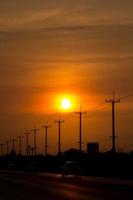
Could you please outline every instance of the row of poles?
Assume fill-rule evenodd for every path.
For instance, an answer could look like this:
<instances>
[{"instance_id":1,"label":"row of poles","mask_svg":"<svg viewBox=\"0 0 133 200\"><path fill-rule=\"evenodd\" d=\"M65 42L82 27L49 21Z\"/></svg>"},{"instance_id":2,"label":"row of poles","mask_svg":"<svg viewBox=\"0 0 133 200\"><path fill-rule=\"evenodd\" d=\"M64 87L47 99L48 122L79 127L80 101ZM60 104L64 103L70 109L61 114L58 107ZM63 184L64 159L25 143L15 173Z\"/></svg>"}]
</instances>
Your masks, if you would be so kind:
<instances>
[{"instance_id":1,"label":"row of poles","mask_svg":"<svg viewBox=\"0 0 133 200\"><path fill-rule=\"evenodd\" d=\"M37 132L40 130L36 128L32 129L30 130L32 131L28 131L23 134L26 136L26 154L27 156L34 155L36 156L37 154ZM62 120L56 120L55 122L58 126L58 154L61 154L61 124L65 122ZM81 138L82 132L82 126L81 128L82 122L82 114L85 114L85 112L76 112L77 115L78 113L80 118L79 125L80 123L79 130L79 150L82 151L82 136ZM41 127L45 129L45 155L49 154L48 153L48 129L52 127L47 123ZM6 141L5 145L6 145L7 150L7 154L9 154L9 142L12 142L12 150L15 150L15 145L16 139L13 138L11 141ZM22 139L25 137L23 136L18 136L17 139L19 139L19 152L21 155L22 151ZM29 136L33 131L34 143L34 147L31 147L31 145L29 145ZM0 144L1 151L1 155L3 155L3 150L4 144Z\"/></svg>"},{"instance_id":2,"label":"row of poles","mask_svg":"<svg viewBox=\"0 0 133 200\"><path fill-rule=\"evenodd\" d=\"M37 132L40 130L35 128L30 130L32 131L31 132L27 132L23 133L26 135L26 155L28 156L32 155L31 154L36 156L37 154ZM116 144L115 139L116 141L115 123L115 104L121 101L120 100L120 99L117 100L116 101L114 91L113 94L113 98L105 101L107 102L105 103L111 103L112 107L112 137L111 135L112 141L112 152L116 153ZM78 115L79 115L79 151L82 151L82 116L85 114L87 114L87 112L83 112L81 108L81 111L77 112L74 113ZM65 122L62 120L56 120L55 123L58 124L58 153L60 156L61 152L61 124ZM45 129L45 155L49 154L48 153L48 130L51 126L47 123L41 127ZM29 144L29 136L31 133L32 132L33 132L34 138L34 147L31 147ZM21 136L16 137L19 139L19 152L21 155L22 149L22 139L25 137ZM14 151L15 147L15 143L16 141L14 138L13 140L11 140L12 144L12 148ZM7 154L9 154L9 141L6 141L7 150ZM5 144L0 144L1 151L1 155L3 155L3 145Z\"/></svg>"}]
</instances>

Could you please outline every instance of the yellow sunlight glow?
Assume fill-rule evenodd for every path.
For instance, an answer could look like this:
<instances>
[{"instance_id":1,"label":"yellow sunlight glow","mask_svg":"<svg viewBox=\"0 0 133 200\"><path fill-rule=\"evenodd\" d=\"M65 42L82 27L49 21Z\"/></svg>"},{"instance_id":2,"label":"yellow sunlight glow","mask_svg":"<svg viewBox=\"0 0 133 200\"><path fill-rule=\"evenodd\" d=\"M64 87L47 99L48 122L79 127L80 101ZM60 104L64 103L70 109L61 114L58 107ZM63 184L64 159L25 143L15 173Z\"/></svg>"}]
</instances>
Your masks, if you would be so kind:
<instances>
[{"instance_id":1,"label":"yellow sunlight glow","mask_svg":"<svg viewBox=\"0 0 133 200\"><path fill-rule=\"evenodd\" d=\"M56 94L54 98L53 96L53 105L55 105L54 107L55 111L64 112L62 113L66 112L64 113L68 112L72 112L75 111L78 104L79 104L79 100L77 95L66 93L62 93L60 94Z\"/></svg>"},{"instance_id":2,"label":"yellow sunlight glow","mask_svg":"<svg viewBox=\"0 0 133 200\"><path fill-rule=\"evenodd\" d=\"M71 105L71 103L69 99L66 98L61 101L61 105L62 109L66 109L64 110L70 109Z\"/></svg>"}]
</instances>

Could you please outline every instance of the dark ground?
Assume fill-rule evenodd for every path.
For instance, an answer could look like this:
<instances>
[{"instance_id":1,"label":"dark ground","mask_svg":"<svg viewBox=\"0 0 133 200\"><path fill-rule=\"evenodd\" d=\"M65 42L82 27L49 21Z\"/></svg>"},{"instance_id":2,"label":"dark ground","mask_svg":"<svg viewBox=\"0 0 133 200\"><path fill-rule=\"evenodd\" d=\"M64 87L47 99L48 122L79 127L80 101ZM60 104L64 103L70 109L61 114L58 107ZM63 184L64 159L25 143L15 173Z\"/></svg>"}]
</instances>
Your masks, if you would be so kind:
<instances>
[{"instance_id":1,"label":"dark ground","mask_svg":"<svg viewBox=\"0 0 133 200\"><path fill-rule=\"evenodd\" d=\"M118 184L108 184L101 182L103 181L97 183L84 181L81 176L81 179L76 179L72 177L67 177L69 178L61 180L61 177L48 176L37 174L26 173L20 172L15 172L1 171L0 174L0 200L29 200L27 199L36 200L91 200L132 200L133 198L133 187L129 187L121 186Z\"/></svg>"}]
</instances>

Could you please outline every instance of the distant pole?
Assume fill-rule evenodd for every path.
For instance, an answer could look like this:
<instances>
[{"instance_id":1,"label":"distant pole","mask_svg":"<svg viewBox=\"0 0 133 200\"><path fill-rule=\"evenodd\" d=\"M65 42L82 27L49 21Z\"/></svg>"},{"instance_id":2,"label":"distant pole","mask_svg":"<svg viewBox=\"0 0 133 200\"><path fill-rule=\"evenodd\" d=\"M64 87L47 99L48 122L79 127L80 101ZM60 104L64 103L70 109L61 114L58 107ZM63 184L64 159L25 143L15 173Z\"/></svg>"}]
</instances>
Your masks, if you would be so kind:
<instances>
[{"instance_id":1,"label":"distant pole","mask_svg":"<svg viewBox=\"0 0 133 200\"><path fill-rule=\"evenodd\" d=\"M32 147L30 148L31 152L32 157L34 154L34 147Z\"/></svg>"},{"instance_id":2,"label":"distant pole","mask_svg":"<svg viewBox=\"0 0 133 200\"><path fill-rule=\"evenodd\" d=\"M22 142L23 136L19 136L17 137L19 140L19 152L21 155L22 149Z\"/></svg>"},{"instance_id":3,"label":"distant pole","mask_svg":"<svg viewBox=\"0 0 133 200\"><path fill-rule=\"evenodd\" d=\"M119 100L121 99L116 100L115 98L115 94L113 90L113 98L105 101L107 102L105 103L111 103L112 105L112 152L114 152L115 154L116 150L116 146L115 139L116 141L115 127L115 104L121 101Z\"/></svg>"},{"instance_id":4,"label":"distant pole","mask_svg":"<svg viewBox=\"0 0 133 200\"><path fill-rule=\"evenodd\" d=\"M26 136L26 153L28 157L29 155L29 146L28 148L29 144L29 134L30 136L31 132L26 132L24 133Z\"/></svg>"},{"instance_id":5,"label":"distant pole","mask_svg":"<svg viewBox=\"0 0 133 200\"><path fill-rule=\"evenodd\" d=\"M33 130L34 138L34 154L36 157L37 153L37 142L36 138L37 136L36 135L38 130L39 132L39 129L31 129L32 132Z\"/></svg>"},{"instance_id":6,"label":"distant pole","mask_svg":"<svg viewBox=\"0 0 133 200\"><path fill-rule=\"evenodd\" d=\"M60 156L61 152L61 124L65 122L61 120L57 120L54 122L58 124L58 153Z\"/></svg>"},{"instance_id":7,"label":"distant pole","mask_svg":"<svg viewBox=\"0 0 133 200\"><path fill-rule=\"evenodd\" d=\"M1 152L1 157L3 154L3 148L4 144L0 144Z\"/></svg>"},{"instance_id":8,"label":"distant pole","mask_svg":"<svg viewBox=\"0 0 133 200\"><path fill-rule=\"evenodd\" d=\"M46 123L46 125L44 125L41 127L45 129L45 157L47 155L48 149L48 128L52 127Z\"/></svg>"},{"instance_id":9,"label":"distant pole","mask_svg":"<svg viewBox=\"0 0 133 200\"><path fill-rule=\"evenodd\" d=\"M82 116L83 114L87 114L87 112L83 112L82 109L81 107L81 111L77 112L74 113L79 115L79 150L81 153L82 149Z\"/></svg>"},{"instance_id":10,"label":"distant pole","mask_svg":"<svg viewBox=\"0 0 133 200\"><path fill-rule=\"evenodd\" d=\"M9 141L6 141L7 153L8 155L9 153Z\"/></svg>"},{"instance_id":11,"label":"distant pole","mask_svg":"<svg viewBox=\"0 0 133 200\"><path fill-rule=\"evenodd\" d=\"M29 144L28 147L28 154L26 155L30 156L31 154L30 155L31 150L31 146Z\"/></svg>"},{"instance_id":12,"label":"distant pole","mask_svg":"<svg viewBox=\"0 0 133 200\"><path fill-rule=\"evenodd\" d=\"M12 150L16 151L15 150L15 143L16 141L13 137L12 144Z\"/></svg>"}]
</instances>

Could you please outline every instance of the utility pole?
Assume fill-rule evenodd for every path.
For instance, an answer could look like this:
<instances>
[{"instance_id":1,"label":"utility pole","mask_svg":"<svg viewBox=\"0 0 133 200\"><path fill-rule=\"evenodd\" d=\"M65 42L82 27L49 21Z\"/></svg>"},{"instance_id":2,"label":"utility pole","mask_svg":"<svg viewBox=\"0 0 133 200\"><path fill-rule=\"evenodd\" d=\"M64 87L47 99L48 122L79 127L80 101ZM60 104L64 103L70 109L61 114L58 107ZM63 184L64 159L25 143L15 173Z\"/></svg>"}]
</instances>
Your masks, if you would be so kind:
<instances>
[{"instance_id":1,"label":"utility pole","mask_svg":"<svg viewBox=\"0 0 133 200\"><path fill-rule=\"evenodd\" d=\"M82 109L81 107L81 111L77 112L74 113L79 115L79 150L81 153L82 149L82 118L83 114L87 114L87 112L83 112Z\"/></svg>"},{"instance_id":2,"label":"utility pole","mask_svg":"<svg viewBox=\"0 0 133 200\"><path fill-rule=\"evenodd\" d=\"M1 152L1 157L3 154L3 148L4 144L0 144Z\"/></svg>"},{"instance_id":3,"label":"utility pole","mask_svg":"<svg viewBox=\"0 0 133 200\"><path fill-rule=\"evenodd\" d=\"M19 140L19 152L21 155L22 149L22 142L23 136L19 136L17 137Z\"/></svg>"},{"instance_id":4,"label":"utility pole","mask_svg":"<svg viewBox=\"0 0 133 200\"><path fill-rule=\"evenodd\" d=\"M28 145L28 156L32 155L30 154L31 152L31 147L32 146Z\"/></svg>"},{"instance_id":5,"label":"utility pole","mask_svg":"<svg viewBox=\"0 0 133 200\"><path fill-rule=\"evenodd\" d=\"M115 141L116 137L115 130L115 104L120 102L120 99L116 100L115 98L115 94L113 90L113 98L105 101L107 102L105 103L111 103L112 105L112 152L115 153L116 151L116 145Z\"/></svg>"},{"instance_id":6,"label":"utility pole","mask_svg":"<svg viewBox=\"0 0 133 200\"><path fill-rule=\"evenodd\" d=\"M61 152L61 124L65 122L62 120L57 120L54 122L58 124L58 153L60 156Z\"/></svg>"},{"instance_id":7,"label":"utility pole","mask_svg":"<svg viewBox=\"0 0 133 200\"><path fill-rule=\"evenodd\" d=\"M30 148L31 152L32 157L34 154L34 147L32 147Z\"/></svg>"},{"instance_id":8,"label":"utility pole","mask_svg":"<svg viewBox=\"0 0 133 200\"><path fill-rule=\"evenodd\" d=\"M26 136L26 153L28 157L29 155L29 146L28 148L29 144L29 134L30 136L31 132L26 132L24 133Z\"/></svg>"},{"instance_id":9,"label":"utility pole","mask_svg":"<svg viewBox=\"0 0 133 200\"><path fill-rule=\"evenodd\" d=\"M6 141L7 153L8 155L9 153L9 141Z\"/></svg>"},{"instance_id":10,"label":"utility pole","mask_svg":"<svg viewBox=\"0 0 133 200\"><path fill-rule=\"evenodd\" d=\"M36 157L37 153L37 144L35 143L37 143L36 139L36 135L37 131L38 131L40 130L35 128L30 130L33 131L34 137L34 154Z\"/></svg>"},{"instance_id":11,"label":"utility pole","mask_svg":"<svg viewBox=\"0 0 133 200\"><path fill-rule=\"evenodd\" d=\"M16 141L13 137L12 144L12 150L16 151L15 150L15 143Z\"/></svg>"},{"instance_id":12,"label":"utility pole","mask_svg":"<svg viewBox=\"0 0 133 200\"><path fill-rule=\"evenodd\" d=\"M52 127L46 123L46 125L44 125L41 127L45 129L45 155L46 157L48 150L47 152L48 148L48 128Z\"/></svg>"}]
</instances>

